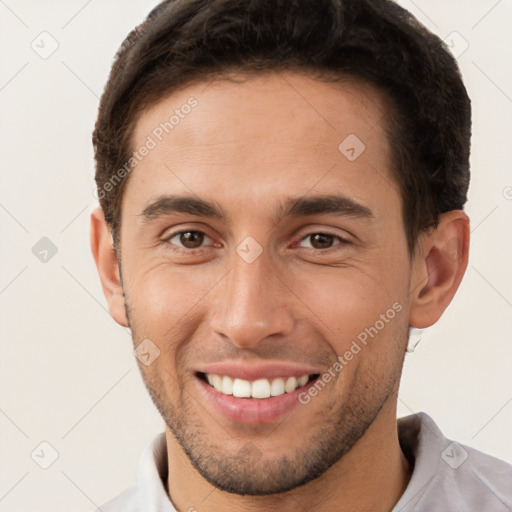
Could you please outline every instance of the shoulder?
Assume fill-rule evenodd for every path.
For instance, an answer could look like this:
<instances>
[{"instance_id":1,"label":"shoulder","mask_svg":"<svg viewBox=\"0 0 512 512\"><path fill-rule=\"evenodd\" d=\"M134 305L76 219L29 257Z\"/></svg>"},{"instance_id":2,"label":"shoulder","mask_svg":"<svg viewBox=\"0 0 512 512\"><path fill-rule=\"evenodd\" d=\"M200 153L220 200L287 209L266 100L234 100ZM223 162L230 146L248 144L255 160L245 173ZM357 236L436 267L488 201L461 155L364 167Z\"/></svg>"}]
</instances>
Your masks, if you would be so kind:
<instances>
[{"instance_id":1,"label":"shoulder","mask_svg":"<svg viewBox=\"0 0 512 512\"><path fill-rule=\"evenodd\" d=\"M512 510L512 465L473 448L446 438L432 419L425 412L399 419L399 428L400 442L403 450L411 461L414 468L408 487L394 510L405 512L410 510L429 512L441 509L446 512L465 511L503 512Z\"/></svg>"},{"instance_id":2,"label":"shoulder","mask_svg":"<svg viewBox=\"0 0 512 512\"><path fill-rule=\"evenodd\" d=\"M460 502L467 504L466 510L484 510L488 512L508 511L512 510L512 466L501 460L468 446L461 444L452 441L446 448L442 455L447 467L442 472L443 488L448 492L455 494Z\"/></svg>"}]
</instances>

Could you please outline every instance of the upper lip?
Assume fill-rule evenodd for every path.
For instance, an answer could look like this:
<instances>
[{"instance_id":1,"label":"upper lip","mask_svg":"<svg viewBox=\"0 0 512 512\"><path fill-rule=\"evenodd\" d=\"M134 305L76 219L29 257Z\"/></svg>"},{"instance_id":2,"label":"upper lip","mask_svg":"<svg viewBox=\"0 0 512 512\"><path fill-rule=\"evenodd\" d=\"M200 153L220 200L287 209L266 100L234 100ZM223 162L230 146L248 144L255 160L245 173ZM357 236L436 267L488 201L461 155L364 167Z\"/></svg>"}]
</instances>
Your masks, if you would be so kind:
<instances>
[{"instance_id":1,"label":"upper lip","mask_svg":"<svg viewBox=\"0 0 512 512\"><path fill-rule=\"evenodd\" d=\"M222 362L202 365L196 368L197 372L227 376L252 381L264 378L270 379L281 377L299 377L305 375L318 374L322 372L309 366L282 362L254 363L249 365L247 362L226 361Z\"/></svg>"}]
</instances>

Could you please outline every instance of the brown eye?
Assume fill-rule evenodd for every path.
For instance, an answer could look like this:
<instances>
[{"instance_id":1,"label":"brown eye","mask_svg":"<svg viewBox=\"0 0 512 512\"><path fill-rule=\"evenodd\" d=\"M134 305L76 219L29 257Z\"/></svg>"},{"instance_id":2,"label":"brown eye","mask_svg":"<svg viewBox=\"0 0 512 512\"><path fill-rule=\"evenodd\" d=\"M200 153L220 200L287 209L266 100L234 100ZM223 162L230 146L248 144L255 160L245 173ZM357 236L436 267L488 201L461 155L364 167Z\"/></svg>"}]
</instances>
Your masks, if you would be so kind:
<instances>
[{"instance_id":1,"label":"brown eye","mask_svg":"<svg viewBox=\"0 0 512 512\"><path fill-rule=\"evenodd\" d=\"M341 245L349 243L343 239L339 236L326 233L312 233L304 237L301 241L302 244L305 240L309 240L309 246L301 246L317 250L323 250L332 248L335 244L335 240L342 242L336 245Z\"/></svg>"},{"instance_id":2,"label":"brown eye","mask_svg":"<svg viewBox=\"0 0 512 512\"><path fill-rule=\"evenodd\" d=\"M316 249L323 249L331 247L333 243L334 238L332 235L328 235L320 233L312 235L311 236L311 245Z\"/></svg>"},{"instance_id":3,"label":"brown eye","mask_svg":"<svg viewBox=\"0 0 512 512\"><path fill-rule=\"evenodd\" d=\"M314 233L316 234L311 234L307 236L302 240L309 239L311 247L318 250L325 249L332 247L334 240L336 237L332 235L321 233Z\"/></svg>"},{"instance_id":4,"label":"brown eye","mask_svg":"<svg viewBox=\"0 0 512 512\"><path fill-rule=\"evenodd\" d=\"M200 247L204 238L204 234L196 231L185 232L180 234L180 241L185 247L190 248L195 248Z\"/></svg>"},{"instance_id":5,"label":"brown eye","mask_svg":"<svg viewBox=\"0 0 512 512\"><path fill-rule=\"evenodd\" d=\"M170 236L167 241L174 244L176 242L172 242L173 239L177 239L178 243L177 245L183 248L188 249L195 249L200 247L204 241L205 237L205 233L198 231L182 231Z\"/></svg>"}]
</instances>

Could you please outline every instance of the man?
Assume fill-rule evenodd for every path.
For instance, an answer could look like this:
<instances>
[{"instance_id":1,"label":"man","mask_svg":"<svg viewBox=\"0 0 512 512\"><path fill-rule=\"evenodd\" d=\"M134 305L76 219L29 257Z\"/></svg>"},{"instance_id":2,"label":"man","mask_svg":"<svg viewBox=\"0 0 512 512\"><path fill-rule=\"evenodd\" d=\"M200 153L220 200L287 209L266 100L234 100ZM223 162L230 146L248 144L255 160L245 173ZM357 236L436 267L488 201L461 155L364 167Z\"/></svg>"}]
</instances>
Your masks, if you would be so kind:
<instances>
[{"instance_id":1,"label":"man","mask_svg":"<svg viewBox=\"0 0 512 512\"><path fill-rule=\"evenodd\" d=\"M109 511L392 511L512 510L512 466L445 438L430 417L423 413L396 420L396 404L402 366L411 328L425 328L437 322L457 291L468 262L469 220L463 211L469 180L470 104L456 64L440 40L389 0L298 0L294 1L176 0L163 2L127 38L118 53L101 102L94 137L99 208L91 216L92 249L111 314L118 323L130 329L144 382L167 427L142 454L136 484L100 509Z\"/></svg>"}]
</instances>

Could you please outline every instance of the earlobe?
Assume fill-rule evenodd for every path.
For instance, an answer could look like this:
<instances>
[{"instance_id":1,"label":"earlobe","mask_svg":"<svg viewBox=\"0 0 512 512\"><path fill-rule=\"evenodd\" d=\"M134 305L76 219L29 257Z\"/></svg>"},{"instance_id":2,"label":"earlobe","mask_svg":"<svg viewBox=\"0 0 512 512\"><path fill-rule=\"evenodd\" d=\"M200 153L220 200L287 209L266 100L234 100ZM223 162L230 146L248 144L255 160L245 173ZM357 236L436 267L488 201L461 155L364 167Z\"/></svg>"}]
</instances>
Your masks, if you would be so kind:
<instances>
[{"instance_id":1,"label":"earlobe","mask_svg":"<svg viewBox=\"0 0 512 512\"><path fill-rule=\"evenodd\" d=\"M438 227L430 232L422 235L420 246L414 258L410 295L411 299L409 324L413 327L420 328L426 328L437 322L453 298L459 286L467 267L469 248L469 219L463 211L455 210L440 215L440 221Z\"/></svg>"},{"instance_id":2,"label":"earlobe","mask_svg":"<svg viewBox=\"0 0 512 512\"><path fill-rule=\"evenodd\" d=\"M110 228L105 220L102 208L96 208L91 214L90 236L91 248L101 282L104 294L108 304L110 313L116 322L125 327L129 327L128 319L126 314L124 294L120 279L119 264L114 248Z\"/></svg>"}]
</instances>

